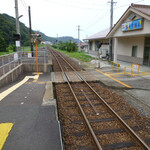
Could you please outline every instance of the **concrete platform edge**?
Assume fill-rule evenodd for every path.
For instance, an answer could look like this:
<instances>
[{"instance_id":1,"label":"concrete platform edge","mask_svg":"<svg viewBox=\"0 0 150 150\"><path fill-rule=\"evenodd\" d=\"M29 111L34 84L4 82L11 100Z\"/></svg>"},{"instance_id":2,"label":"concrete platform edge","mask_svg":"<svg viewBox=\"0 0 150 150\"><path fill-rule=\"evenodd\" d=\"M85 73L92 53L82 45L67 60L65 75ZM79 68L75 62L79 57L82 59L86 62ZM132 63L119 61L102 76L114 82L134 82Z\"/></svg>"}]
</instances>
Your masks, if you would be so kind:
<instances>
[{"instance_id":1,"label":"concrete platform edge","mask_svg":"<svg viewBox=\"0 0 150 150\"><path fill-rule=\"evenodd\" d=\"M45 87L45 93L43 99L42 106L49 106L53 105L54 106L56 111L55 111L57 123L58 123L59 131L60 138L61 150L63 150L63 145L62 138L61 129L60 122L58 118L57 108L56 104L57 106L56 101L56 99L54 97L53 90L53 86L52 81L47 81Z\"/></svg>"}]
</instances>

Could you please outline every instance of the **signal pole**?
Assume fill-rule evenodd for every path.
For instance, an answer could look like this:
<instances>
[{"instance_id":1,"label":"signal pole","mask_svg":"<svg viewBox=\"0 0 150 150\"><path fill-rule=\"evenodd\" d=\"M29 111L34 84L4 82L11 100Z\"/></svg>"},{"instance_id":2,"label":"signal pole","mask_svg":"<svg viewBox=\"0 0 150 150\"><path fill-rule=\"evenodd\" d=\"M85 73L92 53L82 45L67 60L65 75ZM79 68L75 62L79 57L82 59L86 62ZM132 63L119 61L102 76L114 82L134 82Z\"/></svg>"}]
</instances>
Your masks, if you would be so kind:
<instances>
[{"instance_id":1,"label":"signal pole","mask_svg":"<svg viewBox=\"0 0 150 150\"><path fill-rule=\"evenodd\" d=\"M113 25L113 7L116 2L115 2L112 0L107 3L111 3L110 16L110 31L112 29ZM109 54L110 58L109 58L111 62L112 60L112 38L110 38L109 41Z\"/></svg>"},{"instance_id":2,"label":"signal pole","mask_svg":"<svg viewBox=\"0 0 150 150\"><path fill-rule=\"evenodd\" d=\"M80 54L80 26L78 24L78 51Z\"/></svg>"},{"instance_id":3,"label":"signal pole","mask_svg":"<svg viewBox=\"0 0 150 150\"><path fill-rule=\"evenodd\" d=\"M30 45L32 54L32 58L34 56L33 49L33 42L31 40L32 36L32 32L31 19L31 13L30 6L28 6L29 20L29 26L30 40Z\"/></svg>"}]
</instances>

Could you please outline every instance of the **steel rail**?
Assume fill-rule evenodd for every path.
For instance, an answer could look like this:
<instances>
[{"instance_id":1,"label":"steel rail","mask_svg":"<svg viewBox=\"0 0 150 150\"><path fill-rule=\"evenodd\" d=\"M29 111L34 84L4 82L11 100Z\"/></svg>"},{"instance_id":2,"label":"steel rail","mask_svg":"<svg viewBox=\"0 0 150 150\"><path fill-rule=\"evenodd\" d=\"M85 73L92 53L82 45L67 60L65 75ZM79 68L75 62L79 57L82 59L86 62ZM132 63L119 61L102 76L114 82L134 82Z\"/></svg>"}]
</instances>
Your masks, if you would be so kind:
<instances>
[{"instance_id":1,"label":"steel rail","mask_svg":"<svg viewBox=\"0 0 150 150\"><path fill-rule=\"evenodd\" d=\"M93 130L84 112L81 105L80 105L79 101L74 92L72 87L71 86L71 85L67 79L67 83L73 95L73 97L74 97L79 108L81 113L82 114L88 128L90 132L90 133L92 136L96 145L99 150L102 150L102 148ZM62 69L63 74L65 74L66 75L59 61L56 56L52 53L52 54L55 58L60 67L61 71ZM68 80L67 76L66 77Z\"/></svg>"},{"instance_id":2,"label":"steel rail","mask_svg":"<svg viewBox=\"0 0 150 150\"><path fill-rule=\"evenodd\" d=\"M79 90L81 91L91 106L96 114L96 115L100 115L99 114L95 107L92 103L91 101L86 94L83 89Z\"/></svg>"},{"instance_id":3,"label":"steel rail","mask_svg":"<svg viewBox=\"0 0 150 150\"><path fill-rule=\"evenodd\" d=\"M136 133L130 128L132 127L129 127L123 119L110 107L107 103L89 84L71 65L59 54L59 56L61 56L64 61L75 71L86 84L95 94L101 101L103 104L107 109L120 123L124 128L136 142L142 149L146 150L150 150L150 148Z\"/></svg>"}]
</instances>

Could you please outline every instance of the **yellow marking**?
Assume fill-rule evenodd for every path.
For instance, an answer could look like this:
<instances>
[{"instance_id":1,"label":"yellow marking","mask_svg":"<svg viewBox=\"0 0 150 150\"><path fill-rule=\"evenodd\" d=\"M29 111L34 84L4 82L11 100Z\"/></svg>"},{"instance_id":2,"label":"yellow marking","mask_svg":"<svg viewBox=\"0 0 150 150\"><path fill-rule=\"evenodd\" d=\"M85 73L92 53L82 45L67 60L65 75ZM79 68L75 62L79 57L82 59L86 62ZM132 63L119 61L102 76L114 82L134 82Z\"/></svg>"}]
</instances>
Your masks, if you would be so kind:
<instances>
[{"instance_id":1,"label":"yellow marking","mask_svg":"<svg viewBox=\"0 0 150 150\"><path fill-rule=\"evenodd\" d=\"M104 72L108 74L112 73L114 72Z\"/></svg>"},{"instance_id":2,"label":"yellow marking","mask_svg":"<svg viewBox=\"0 0 150 150\"><path fill-rule=\"evenodd\" d=\"M32 84L32 82L27 82L24 84Z\"/></svg>"},{"instance_id":3,"label":"yellow marking","mask_svg":"<svg viewBox=\"0 0 150 150\"><path fill-rule=\"evenodd\" d=\"M38 84L45 84L45 82L38 82Z\"/></svg>"},{"instance_id":4,"label":"yellow marking","mask_svg":"<svg viewBox=\"0 0 150 150\"><path fill-rule=\"evenodd\" d=\"M123 85L129 88L133 88L132 87L118 80L114 78L109 75L108 75L101 71L97 69L95 70L106 76L110 78Z\"/></svg>"},{"instance_id":5,"label":"yellow marking","mask_svg":"<svg viewBox=\"0 0 150 150\"><path fill-rule=\"evenodd\" d=\"M133 74L133 76L139 76L150 75L150 74L144 73L142 74Z\"/></svg>"},{"instance_id":6,"label":"yellow marking","mask_svg":"<svg viewBox=\"0 0 150 150\"><path fill-rule=\"evenodd\" d=\"M32 82L37 82L38 79L36 79Z\"/></svg>"},{"instance_id":7,"label":"yellow marking","mask_svg":"<svg viewBox=\"0 0 150 150\"><path fill-rule=\"evenodd\" d=\"M114 77L120 77L120 75L111 75Z\"/></svg>"},{"instance_id":8,"label":"yellow marking","mask_svg":"<svg viewBox=\"0 0 150 150\"><path fill-rule=\"evenodd\" d=\"M13 126L13 123L3 123L1 124L0 125L0 150L2 150L2 149L7 138L9 134L9 133L11 130Z\"/></svg>"},{"instance_id":9,"label":"yellow marking","mask_svg":"<svg viewBox=\"0 0 150 150\"><path fill-rule=\"evenodd\" d=\"M43 74L42 72L38 72L38 75ZM37 72L33 72L35 73L31 73L37 75Z\"/></svg>"},{"instance_id":10,"label":"yellow marking","mask_svg":"<svg viewBox=\"0 0 150 150\"><path fill-rule=\"evenodd\" d=\"M39 75L34 75L36 76L27 76L20 82L13 86L1 93L0 94L0 101L1 101L8 95L14 91L26 82L29 80L27 79L33 78L34 79L38 79L39 77Z\"/></svg>"},{"instance_id":11,"label":"yellow marking","mask_svg":"<svg viewBox=\"0 0 150 150\"><path fill-rule=\"evenodd\" d=\"M108 75L116 75L125 74L122 72L120 73L113 73Z\"/></svg>"}]
</instances>

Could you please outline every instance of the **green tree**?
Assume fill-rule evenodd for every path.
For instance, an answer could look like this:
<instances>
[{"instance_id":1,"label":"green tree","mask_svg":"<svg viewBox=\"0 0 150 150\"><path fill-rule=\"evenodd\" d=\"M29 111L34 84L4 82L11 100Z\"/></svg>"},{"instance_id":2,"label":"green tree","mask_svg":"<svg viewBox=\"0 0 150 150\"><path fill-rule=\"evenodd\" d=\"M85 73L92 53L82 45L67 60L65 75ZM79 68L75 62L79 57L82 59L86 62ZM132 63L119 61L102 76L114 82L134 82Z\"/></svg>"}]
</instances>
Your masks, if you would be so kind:
<instances>
[{"instance_id":1,"label":"green tree","mask_svg":"<svg viewBox=\"0 0 150 150\"><path fill-rule=\"evenodd\" d=\"M5 52L6 51L6 47L7 47L4 39L0 34L0 52Z\"/></svg>"},{"instance_id":2,"label":"green tree","mask_svg":"<svg viewBox=\"0 0 150 150\"><path fill-rule=\"evenodd\" d=\"M70 39L70 41L68 41L64 43L60 41L59 44L59 49L64 50L69 52L73 52L77 51L77 45L74 41L73 43ZM52 46L55 48L55 45Z\"/></svg>"}]
</instances>

